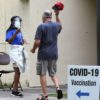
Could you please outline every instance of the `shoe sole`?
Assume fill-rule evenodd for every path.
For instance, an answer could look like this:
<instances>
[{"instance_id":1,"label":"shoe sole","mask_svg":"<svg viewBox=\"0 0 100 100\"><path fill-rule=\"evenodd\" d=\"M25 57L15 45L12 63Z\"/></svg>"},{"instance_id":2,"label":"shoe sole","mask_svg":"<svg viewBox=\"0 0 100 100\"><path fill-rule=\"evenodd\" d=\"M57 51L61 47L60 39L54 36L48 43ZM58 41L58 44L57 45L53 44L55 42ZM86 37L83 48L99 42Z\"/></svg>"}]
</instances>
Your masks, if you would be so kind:
<instances>
[{"instance_id":1,"label":"shoe sole","mask_svg":"<svg viewBox=\"0 0 100 100\"><path fill-rule=\"evenodd\" d=\"M11 94L11 96L21 98L25 97L23 96L17 96L13 94Z\"/></svg>"}]
</instances>

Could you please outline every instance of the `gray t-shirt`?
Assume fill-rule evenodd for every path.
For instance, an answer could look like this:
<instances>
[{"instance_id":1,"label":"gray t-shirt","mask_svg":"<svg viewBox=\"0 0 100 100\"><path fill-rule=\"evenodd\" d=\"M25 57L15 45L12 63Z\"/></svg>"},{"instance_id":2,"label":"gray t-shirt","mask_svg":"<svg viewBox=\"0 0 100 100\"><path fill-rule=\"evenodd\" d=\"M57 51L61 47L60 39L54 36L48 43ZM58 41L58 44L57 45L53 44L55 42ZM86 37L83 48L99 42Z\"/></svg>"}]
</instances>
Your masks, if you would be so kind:
<instances>
[{"instance_id":1,"label":"gray t-shirt","mask_svg":"<svg viewBox=\"0 0 100 100\"><path fill-rule=\"evenodd\" d=\"M37 29L35 37L35 39L41 40L41 43L39 47L38 54L38 60L49 60L58 59L58 49L57 44L58 34L60 33L61 29L61 24L57 22L48 22L46 23L40 24Z\"/></svg>"}]
</instances>

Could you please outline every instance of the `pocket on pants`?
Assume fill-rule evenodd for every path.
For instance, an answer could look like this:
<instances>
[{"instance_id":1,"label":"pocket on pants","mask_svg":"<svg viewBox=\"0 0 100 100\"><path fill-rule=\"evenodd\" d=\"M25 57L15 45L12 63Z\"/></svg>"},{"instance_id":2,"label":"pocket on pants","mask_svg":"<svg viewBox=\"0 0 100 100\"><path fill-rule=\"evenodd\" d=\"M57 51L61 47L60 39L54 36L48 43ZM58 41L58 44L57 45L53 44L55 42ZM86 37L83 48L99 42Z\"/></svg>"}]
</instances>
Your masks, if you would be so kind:
<instances>
[{"instance_id":1,"label":"pocket on pants","mask_svg":"<svg viewBox=\"0 0 100 100\"><path fill-rule=\"evenodd\" d=\"M42 67L42 66L41 62L38 62L36 67L37 73L37 75L41 75Z\"/></svg>"}]
</instances>

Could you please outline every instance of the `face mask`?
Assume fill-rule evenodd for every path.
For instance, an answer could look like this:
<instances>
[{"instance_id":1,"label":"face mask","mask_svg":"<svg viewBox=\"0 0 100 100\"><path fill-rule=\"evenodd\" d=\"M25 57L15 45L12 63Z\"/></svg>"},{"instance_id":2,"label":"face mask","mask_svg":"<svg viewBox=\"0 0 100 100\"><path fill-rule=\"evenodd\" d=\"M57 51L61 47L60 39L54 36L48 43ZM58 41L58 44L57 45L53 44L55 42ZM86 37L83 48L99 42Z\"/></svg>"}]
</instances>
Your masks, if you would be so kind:
<instances>
[{"instance_id":1,"label":"face mask","mask_svg":"<svg viewBox=\"0 0 100 100\"><path fill-rule=\"evenodd\" d=\"M15 27L19 29L21 28L21 24L20 21L15 21Z\"/></svg>"}]
</instances>

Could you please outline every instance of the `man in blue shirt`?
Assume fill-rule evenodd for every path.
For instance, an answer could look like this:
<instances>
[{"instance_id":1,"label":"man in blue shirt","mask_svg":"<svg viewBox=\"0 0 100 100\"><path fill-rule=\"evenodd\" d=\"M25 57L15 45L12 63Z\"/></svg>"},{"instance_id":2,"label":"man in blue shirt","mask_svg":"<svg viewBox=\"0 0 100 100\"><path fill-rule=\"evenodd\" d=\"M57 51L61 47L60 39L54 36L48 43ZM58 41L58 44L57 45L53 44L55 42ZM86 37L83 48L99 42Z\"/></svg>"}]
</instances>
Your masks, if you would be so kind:
<instances>
[{"instance_id":1,"label":"man in blue shirt","mask_svg":"<svg viewBox=\"0 0 100 100\"><path fill-rule=\"evenodd\" d=\"M62 92L60 88L58 79L56 75L57 68L56 63L57 65L58 53L58 46L57 48L58 35L61 31L62 27L59 17L59 11L55 11L56 21L57 22L52 22L52 12L48 10L47 9L44 13L42 18L43 22L43 23L38 26L35 37L35 42L33 47L31 51L33 53L35 53L35 51L38 47L39 48L38 52L38 56L37 71L37 75L40 75L40 81L42 88L43 93L42 97L40 97L36 100L48 100L48 95L46 86L47 86L46 79L46 75L47 69L49 74L49 75L54 83L56 87L57 93L57 98L60 99L64 96L63 95Z\"/></svg>"}]
</instances>

